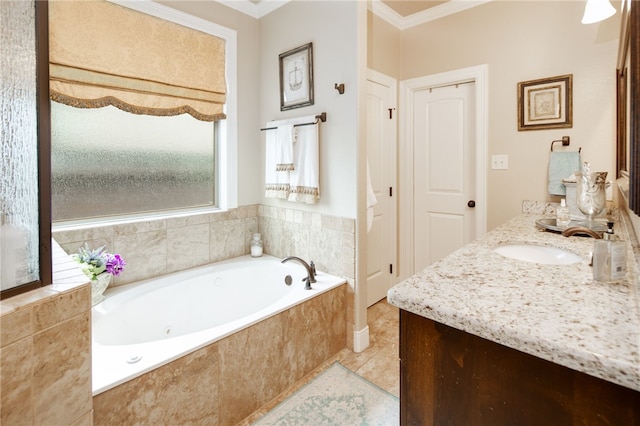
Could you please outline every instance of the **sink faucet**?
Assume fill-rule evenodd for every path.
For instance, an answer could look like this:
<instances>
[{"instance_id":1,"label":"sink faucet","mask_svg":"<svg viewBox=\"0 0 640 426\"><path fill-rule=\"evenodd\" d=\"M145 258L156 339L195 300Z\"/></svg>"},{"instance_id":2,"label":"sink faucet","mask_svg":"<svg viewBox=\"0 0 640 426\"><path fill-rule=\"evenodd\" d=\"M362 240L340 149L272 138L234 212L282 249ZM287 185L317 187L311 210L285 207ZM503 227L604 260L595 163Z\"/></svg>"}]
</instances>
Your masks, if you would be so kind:
<instances>
[{"instance_id":1,"label":"sink faucet","mask_svg":"<svg viewBox=\"0 0 640 426\"><path fill-rule=\"evenodd\" d=\"M310 284L316 282L315 275L315 266L312 261L310 266L307 262L300 258L295 256L290 256L281 260L281 263L286 263L287 261L294 260L302 264L305 268L307 272L307 277L302 280L305 281L305 290L311 290L312 288Z\"/></svg>"},{"instance_id":2,"label":"sink faucet","mask_svg":"<svg viewBox=\"0 0 640 426\"><path fill-rule=\"evenodd\" d=\"M572 236L576 234L585 234L590 236L596 239L602 239L602 235L586 227L570 227L561 232L563 236L568 237Z\"/></svg>"}]
</instances>

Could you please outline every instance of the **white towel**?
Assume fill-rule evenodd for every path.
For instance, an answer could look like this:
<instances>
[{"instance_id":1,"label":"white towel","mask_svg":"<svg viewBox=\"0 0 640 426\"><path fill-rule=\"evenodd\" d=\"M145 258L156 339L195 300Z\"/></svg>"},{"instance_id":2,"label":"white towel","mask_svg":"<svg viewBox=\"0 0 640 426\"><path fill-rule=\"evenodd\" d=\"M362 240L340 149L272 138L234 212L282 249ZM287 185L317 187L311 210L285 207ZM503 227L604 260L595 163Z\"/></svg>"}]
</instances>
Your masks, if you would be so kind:
<instances>
[{"instance_id":1,"label":"white towel","mask_svg":"<svg viewBox=\"0 0 640 426\"><path fill-rule=\"evenodd\" d=\"M293 153L294 131L294 125L291 123L285 123L277 126L277 130L275 130L276 136L276 171L291 171L295 169L294 164Z\"/></svg>"},{"instance_id":2,"label":"white towel","mask_svg":"<svg viewBox=\"0 0 640 426\"><path fill-rule=\"evenodd\" d=\"M289 171L276 171L277 153L277 134L276 130L266 130L265 173L265 197L270 198L276 198L287 199L289 195ZM267 123L267 127L276 127L273 122Z\"/></svg>"},{"instance_id":3,"label":"white towel","mask_svg":"<svg viewBox=\"0 0 640 426\"><path fill-rule=\"evenodd\" d=\"M564 179L570 176L575 172L581 170L580 153L576 151L574 152L568 152L564 151L556 152L551 151L550 155L548 175L548 190L550 195L566 195L566 188L562 181Z\"/></svg>"},{"instance_id":4,"label":"white towel","mask_svg":"<svg viewBox=\"0 0 640 426\"><path fill-rule=\"evenodd\" d=\"M289 172L290 191L288 201L295 201L304 202L308 204L317 204L320 195L319 182L319 158L318 125L296 126L296 142L293 147L295 170ZM315 122L315 115L295 119L295 123L304 123Z\"/></svg>"},{"instance_id":5,"label":"white towel","mask_svg":"<svg viewBox=\"0 0 640 426\"><path fill-rule=\"evenodd\" d=\"M367 170L367 177L366 175L367 181L367 232L370 232L372 226L374 215L374 209L373 207L377 204L377 200L371 183L370 171L368 159L366 164Z\"/></svg>"}]
</instances>

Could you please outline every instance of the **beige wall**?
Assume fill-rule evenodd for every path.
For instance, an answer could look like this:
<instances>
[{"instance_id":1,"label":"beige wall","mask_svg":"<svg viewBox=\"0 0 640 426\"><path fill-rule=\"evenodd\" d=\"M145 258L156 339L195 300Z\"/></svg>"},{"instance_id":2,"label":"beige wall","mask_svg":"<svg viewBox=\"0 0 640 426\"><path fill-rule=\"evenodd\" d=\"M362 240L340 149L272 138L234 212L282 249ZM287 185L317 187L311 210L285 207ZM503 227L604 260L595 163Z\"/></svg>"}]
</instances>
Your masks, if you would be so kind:
<instances>
[{"instance_id":1,"label":"beige wall","mask_svg":"<svg viewBox=\"0 0 640 426\"><path fill-rule=\"evenodd\" d=\"M620 15L598 24L584 25L580 24L585 2L568 1L494 1L472 9L401 31L400 42L389 43L386 36L395 37L395 32L374 20L371 51L377 52L370 59L369 66L392 76L397 71L386 62L396 60L396 50L401 52L400 80L423 76L488 63L489 71L489 136L488 161L492 154L508 154L510 170L502 171L488 170L488 231L520 213L522 200L559 201L547 194L547 179L550 142L565 135L571 136L571 150L582 148L582 158L592 164L592 169L609 172L614 179L615 157L615 69ZM568 129L542 130L521 132L517 131L517 82L573 73L573 127Z\"/></svg>"},{"instance_id":2,"label":"beige wall","mask_svg":"<svg viewBox=\"0 0 640 426\"><path fill-rule=\"evenodd\" d=\"M264 199L261 204L306 210L348 218L356 218L357 108L357 78L356 11L357 3L352 1L325 2L325 1L293 1L260 19L260 94L259 98L261 126L267 121L327 112L327 122L320 125L320 200L318 204L311 206L274 199ZM314 105L287 111L280 111L278 54L313 41ZM254 184L261 188L264 183L263 165L260 166L261 175ZM334 88L335 83L345 83L345 93L341 95ZM264 158L264 135L259 135L260 151L260 158Z\"/></svg>"},{"instance_id":3,"label":"beige wall","mask_svg":"<svg viewBox=\"0 0 640 426\"><path fill-rule=\"evenodd\" d=\"M402 78L402 31L386 21L369 11L367 12L367 57L368 67L398 80Z\"/></svg>"},{"instance_id":4,"label":"beige wall","mask_svg":"<svg viewBox=\"0 0 640 426\"><path fill-rule=\"evenodd\" d=\"M291 2L260 19L260 122L262 126L266 121L327 112L327 122L320 125L320 199L318 205L306 205L274 199L261 199L265 210L277 208L281 211L293 209L340 217L342 221L358 218L358 164L359 158L358 154L359 114L363 111L357 107L362 95L360 91L365 62L362 58L358 42L364 43L364 4L352 1L324 1L303 0ZM279 54L309 42L313 44L314 106L280 112L279 99ZM366 259L366 254L358 249L362 243L355 240L355 234L346 233L344 241L350 241L341 247L330 242L325 235L317 235L318 241L327 244L341 260L346 278L356 278L350 284L355 291L353 302L349 301L349 321L358 332L366 326L366 295L364 286L358 286L364 271L362 259ZM264 158L264 135L259 136L260 158ZM335 83L345 83L345 92L341 95L334 88ZM264 167L260 167L261 175L257 181L260 188L264 183ZM313 240L314 236L302 233L292 239L301 237ZM353 344L351 327L349 333L349 347ZM364 198L361 193L360 205L364 206ZM299 255L304 256L303 248Z\"/></svg>"}]
</instances>

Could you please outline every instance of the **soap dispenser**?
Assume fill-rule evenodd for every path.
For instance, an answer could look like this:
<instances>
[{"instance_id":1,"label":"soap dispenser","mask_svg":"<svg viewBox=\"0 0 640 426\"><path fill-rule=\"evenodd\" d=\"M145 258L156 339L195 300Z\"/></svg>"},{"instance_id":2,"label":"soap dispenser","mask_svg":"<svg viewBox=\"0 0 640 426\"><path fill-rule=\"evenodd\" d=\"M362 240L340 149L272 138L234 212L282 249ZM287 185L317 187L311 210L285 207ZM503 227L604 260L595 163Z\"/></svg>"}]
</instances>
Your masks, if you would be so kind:
<instances>
[{"instance_id":1,"label":"soap dispenser","mask_svg":"<svg viewBox=\"0 0 640 426\"><path fill-rule=\"evenodd\" d=\"M626 254L627 252L626 243L615 234L613 228L613 222L607 222L607 231L603 234L603 238L594 242L593 261L593 276L596 281L611 283L620 281L626 279L626 271L627 263Z\"/></svg>"}]
</instances>

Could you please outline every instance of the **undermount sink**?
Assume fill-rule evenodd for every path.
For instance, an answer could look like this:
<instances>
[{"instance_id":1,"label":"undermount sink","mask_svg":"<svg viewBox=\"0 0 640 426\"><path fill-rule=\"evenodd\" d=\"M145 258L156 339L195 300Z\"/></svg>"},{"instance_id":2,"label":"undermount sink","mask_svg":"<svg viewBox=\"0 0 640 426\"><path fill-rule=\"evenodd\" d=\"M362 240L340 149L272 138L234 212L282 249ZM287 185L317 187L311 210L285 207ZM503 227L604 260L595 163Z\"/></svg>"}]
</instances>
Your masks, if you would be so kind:
<instances>
[{"instance_id":1,"label":"undermount sink","mask_svg":"<svg viewBox=\"0 0 640 426\"><path fill-rule=\"evenodd\" d=\"M495 248L494 251L505 257L528 262L546 264L571 264L579 262L583 259L572 253L558 248L545 246L525 244L507 244Z\"/></svg>"}]
</instances>

